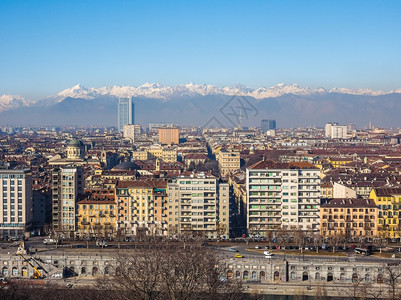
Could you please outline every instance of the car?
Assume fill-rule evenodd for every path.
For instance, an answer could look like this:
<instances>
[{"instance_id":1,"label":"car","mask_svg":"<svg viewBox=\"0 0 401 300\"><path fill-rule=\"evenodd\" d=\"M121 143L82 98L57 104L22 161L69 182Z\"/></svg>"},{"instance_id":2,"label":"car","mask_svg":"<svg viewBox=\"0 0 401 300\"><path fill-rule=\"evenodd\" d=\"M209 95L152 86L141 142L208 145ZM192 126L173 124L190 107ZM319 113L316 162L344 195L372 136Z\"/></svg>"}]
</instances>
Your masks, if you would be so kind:
<instances>
[{"instance_id":1,"label":"car","mask_svg":"<svg viewBox=\"0 0 401 300\"><path fill-rule=\"evenodd\" d=\"M242 255L238 253L236 255L235 253L235 258L243 258L243 255Z\"/></svg>"},{"instance_id":2,"label":"car","mask_svg":"<svg viewBox=\"0 0 401 300\"><path fill-rule=\"evenodd\" d=\"M84 245L76 245L77 248L84 248Z\"/></svg>"},{"instance_id":3,"label":"car","mask_svg":"<svg viewBox=\"0 0 401 300\"><path fill-rule=\"evenodd\" d=\"M270 247L269 246L265 246L264 249L270 249Z\"/></svg>"},{"instance_id":4,"label":"car","mask_svg":"<svg viewBox=\"0 0 401 300\"><path fill-rule=\"evenodd\" d=\"M256 244L255 249L261 249L261 246L257 245Z\"/></svg>"},{"instance_id":5,"label":"car","mask_svg":"<svg viewBox=\"0 0 401 300\"><path fill-rule=\"evenodd\" d=\"M229 251L232 252L238 252L238 250L234 248L229 248Z\"/></svg>"}]
</instances>

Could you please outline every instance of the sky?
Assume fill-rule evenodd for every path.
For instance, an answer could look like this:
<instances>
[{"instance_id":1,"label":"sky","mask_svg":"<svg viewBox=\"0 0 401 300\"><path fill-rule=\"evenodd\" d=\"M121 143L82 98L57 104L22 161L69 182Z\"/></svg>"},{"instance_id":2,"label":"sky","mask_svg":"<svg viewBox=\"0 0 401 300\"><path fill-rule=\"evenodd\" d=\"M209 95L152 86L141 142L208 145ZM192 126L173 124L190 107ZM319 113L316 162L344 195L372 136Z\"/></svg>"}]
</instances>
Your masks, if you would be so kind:
<instances>
[{"instance_id":1,"label":"sky","mask_svg":"<svg viewBox=\"0 0 401 300\"><path fill-rule=\"evenodd\" d=\"M353 88L368 88L387 91L401 88L401 1L395 0L331 1L327 0L225 1L157 1L47 0L0 0L0 94L12 94L21 95L29 99L36 99L57 93L78 83L88 87L119 85L137 86L147 82L173 85L189 83L229 86L240 83L252 88L273 86L279 83L297 83L302 86L332 88L336 87Z\"/></svg>"}]
</instances>

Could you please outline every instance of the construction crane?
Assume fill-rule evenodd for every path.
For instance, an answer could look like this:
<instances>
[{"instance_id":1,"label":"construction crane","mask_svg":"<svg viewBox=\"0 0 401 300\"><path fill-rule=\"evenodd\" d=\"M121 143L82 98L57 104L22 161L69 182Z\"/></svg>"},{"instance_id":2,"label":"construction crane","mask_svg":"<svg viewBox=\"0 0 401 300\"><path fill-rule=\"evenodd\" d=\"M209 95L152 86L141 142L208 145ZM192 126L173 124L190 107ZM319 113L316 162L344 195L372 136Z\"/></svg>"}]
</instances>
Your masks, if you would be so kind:
<instances>
[{"instance_id":1,"label":"construction crane","mask_svg":"<svg viewBox=\"0 0 401 300\"><path fill-rule=\"evenodd\" d=\"M40 272L30 261L33 258L29 258L29 259L23 256L23 254L19 253L20 256L33 268L34 272L34 273L31 278L34 279L41 279L45 278L45 275ZM37 263L35 259L34 261Z\"/></svg>"}]
</instances>

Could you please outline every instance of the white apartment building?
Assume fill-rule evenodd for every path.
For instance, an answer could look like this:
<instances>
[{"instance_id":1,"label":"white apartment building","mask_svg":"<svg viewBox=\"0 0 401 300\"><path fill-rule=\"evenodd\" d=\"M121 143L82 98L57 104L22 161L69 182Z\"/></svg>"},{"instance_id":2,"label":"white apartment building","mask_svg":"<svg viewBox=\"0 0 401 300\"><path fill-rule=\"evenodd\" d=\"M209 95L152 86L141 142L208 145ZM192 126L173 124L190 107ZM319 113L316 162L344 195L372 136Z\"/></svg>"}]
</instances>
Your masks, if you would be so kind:
<instances>
[{"instance_id":1,"label":"white apartment building","mask_svg":"<svg viewBox=\"0 0 401 300\"><path fill-rule=\"evenodd\" d=\"M33 217L32 200L32 180L31 171L28 169L19 170L15 169L0 169L0 185L2 190L0 194L0 201L2 205L2 209L0 209L0 228L2 236L19 236L29 231L32 224Z\"/></svg>"},{"instance_id":2,"label":"white apartment building","mask_svg":"<svg viewBox=\"0 0 401 300\"><path fill-rule=\"evenodd\" d=\"M133 144L139 138L140 138L142 130L141 129L141 125L137 124L125 124L123 127L123 137L126 138L130 139Z\"/></svg>"},{"instance_id":3,"label":"white apartment building","mask_svg":"<svg viewBox=\"0 0 401 300\"><path fill-rule=\"evenodd\" d=\"M246 173L247 197L247 222L248 234L253 235L258 234L264 236L267 230L282 228L287 229L312 230L318 230L319 226L320 186L320 170L313 165L307 162L300 162L278 163L271 161L260 161L247 169Z\"/></svg>"},{"instance_id":4,"label":"white apartment building","mask_svg":"<svg viewBox=\"0 0 401 300\"><path fill-rule=\"evenodd\" d=\"M64 234L65 236L72 235L76 229L76 204L78 196L83 194L84 184L82 167L74 166L66 166L60 168L54 169L52 173L52 223L54 231Z\"/></svg>"},{"instance_id":5,"label":"white apartment building","mask_svg":"<svg viewBox=\"0 0 401 300\"><path fill-rule=\"evenodd\" d=\"M167 185L168 204L167 213L168 233L170 236L179 235L195 236L211 238L223 238L225 239L229 237L229 185L226 183L219 183L216 177L212 176L208 176L202 173L177 178Z\"/></svg>"},{"instance_id":6,"label":"white apartment building","mask_svg":"<svg viewBox=\"0 0 401 300\"><path fill-rule=\"evenodd\" d=\"M347 126L345 125L340 125L337 123L327 123L325 126L325 137L327 137L331 139L347 139L348 137L347 130Z\"/></svg>"}]
</instances>

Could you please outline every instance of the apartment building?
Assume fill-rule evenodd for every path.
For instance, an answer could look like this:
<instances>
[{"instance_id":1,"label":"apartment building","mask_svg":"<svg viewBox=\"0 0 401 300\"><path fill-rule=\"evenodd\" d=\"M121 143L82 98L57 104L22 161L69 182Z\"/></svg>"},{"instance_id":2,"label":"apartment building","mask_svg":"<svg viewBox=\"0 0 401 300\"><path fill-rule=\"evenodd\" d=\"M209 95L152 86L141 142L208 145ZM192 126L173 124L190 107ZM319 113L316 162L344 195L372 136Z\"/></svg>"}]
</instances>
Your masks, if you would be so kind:
<instances>
[{"instance_id":1,"label":"apartment building","mask_svg":"<svg viewBox=\"0 0 401 300\"><path fill-rule=\"evenodd\" d=\"M253 165L246 170L247 202L247 223L248 233L252 235L258 234L264 236L268 230L277 228L290 229L311 230L316 231L319 227L320 187L320 170L312 164L305 162L278 163L273 161L265 161L263 160Z\"/></svg>"},{"instance_id":2,"label":"apartment building","mask_svg":"<svg viewBox=\"0 0 401 300\"><path fill-rule=\"evenodd\" d=\"M320 230L320 234L325 237L336 236L343 236L346 238L361 236L359 237L375 237L377 234L377 224L378 208L373 199L351 198L340 199L336 198L320 206L320 221L321 225Z\"/></svg>"},{"instance_id":3,"label":"apartment building","mask_svg":"<svg viewBox=\"0 0 401 300\"><path fill-rule=\"evenodd\" d=\"M84 186L83 169L79 166L64 166L53 170L52 175L52 219L53 231L61 234L65 236L72 236L76 230L76 203L80 196L82 197Z\"/></svg>"},{"instance_id":4,"label":"apartment building","mask_svg":"<svg viewBox=\"0 0 401 300\"><path fill-rule=\"evenodd\" d=\"M167 235L166 213L167 207L166 181L158 180L138 180L136 181L124 181L118 182L116 189L117 211L117 231L126 235L137 235L141 234L150 235Z\"/></svg>"},{"instance_id":5,"label":"apartment building","mask_svg":"<svg viewBox=\"0 0 401 300\"><path fill-rule=\"evenodd\" d=\"M113 191L102 189L104 190L85 190L84 192L83 199L77 203L77 236L84 238L88 237L90 238L94 237L98 239L110 238L116 236L116 208L115 195Z\"/></svg>"},{"instance_id":6,"label":"apartment building","mask_svg":"<svg viewBox=\"0 0 401 300\"><path fill-rule=\"evenodd\" d=\"M166 145L175 144L179 144L179 129L176 127L162 127L158 129L159 133L159 143L162 144L168 144Z\"/></svg>"},{"instance_id":7,"label":"apartment building","mask_svg":"<svg viewBox=\"0 0 401 300\"><path fill-rule=\"evenodd\" d=\"M325 126L325 136L331 139L345 139L348 137L347 132L347 126L345 125L340 125L337 123L327 123Z\"/></svg>"},{"instance_id":8,"label":"apartment building","mask_svg":"<svg viewBox=\"0 0 401 300\"><path fill-rule=\"evenodd\" d=\"M401 235L401 223L400 219L401 209L401 188L397 187L392 188L388 187L381 188L373 188L370 194L370 198L374 200L378 208L378 220L377 224L378 236L385 238L399 238Z\"/></svg>"},{"instance_id":9,"label":"apartment building","mask_svg":"<svg viewBox=\"0 0 401 300\"><path fill-rule=\"evenodd\" d=\"M165 162L176 162L177 160L177 150L173 148L167 147L163 147L159 145L153 145L149 147L141 149L142 150L134 151L132 153L132 159L133 161L138 160L142 161L151 160L158 158Z\"/></svg>"},{"instance_id":10,"label":"apartment building","mask_svg":"<svg viewBox=\"0 0 401 300\"><path fill-rule=\"evenodd\" d=\"M0 169L0 182L2 189L0 196L0 200L2 204L2 208L0 211L0 228L2 236L20 236L31 229L33 219L32 200L32 177L30 169L23 169L19 170L15 169Z\"/></svg>"},{"instance_id":11,"label":"apartment building","mask_svg":"<svg viewBox=\"0 0 401 300\"><path fill-rule=\"evenodd\" d=\"M235 171L240 169L240 153L236 151L229 151L222 149L218 154L217 158L219 167L220 175L222 177L226 177L231 173Z\"/></svg>"},{"instance_id":12,"label":"apartment building","mask_svg":"<svg viewBox=\"0 0 401 300\"><path fill-rule=\"evenodd\" d=\"M218 181L216 177L201 173L195 174L195 173L190 176L181 176L167 184L168 203L167 215L168 229L169 236L182 235L196 237L219 238L228 238L230 226L229 193L229 185Z\"/></svg>"}]
</instances>

